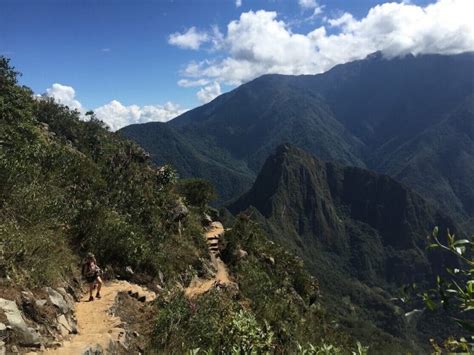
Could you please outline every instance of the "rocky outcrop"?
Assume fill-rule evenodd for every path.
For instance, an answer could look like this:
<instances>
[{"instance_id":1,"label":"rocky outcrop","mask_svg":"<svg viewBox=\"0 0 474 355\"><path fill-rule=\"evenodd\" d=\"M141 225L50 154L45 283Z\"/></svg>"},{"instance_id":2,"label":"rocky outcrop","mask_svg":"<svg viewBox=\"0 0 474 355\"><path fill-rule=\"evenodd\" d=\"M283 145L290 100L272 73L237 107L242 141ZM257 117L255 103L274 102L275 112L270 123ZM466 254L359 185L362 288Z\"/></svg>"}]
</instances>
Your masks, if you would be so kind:
<instances>
[{"instance_id":1,"label":"rocky outcrop","mask_svg":"<svg viewBox=\"0 0 474 355\"><path fill-rule=\"evenodd\" d=\"M7 295L0 299L0 355L4 354L27 351L29 349L35 351L42 350L52 346L56 346L62 341L69 338L71 334L77 333L77 322L75 318L75 304L74 297L63 288L53 288L47 287L34 292L16 290L11 286Z\"/></svg>"},{"instance_id":2,"label":"rocky outcrop","mask_svg":"<svg viewBox=\"0 0 474 355\"><path fill-rule=\"evenodd\" d=\"M389 177L356 167L346 167L322 161L302 150L290 145L281 145L276 153L268 158L252 189L229 207L230 211L236 214L253 206L256 213L268 227L273 237L298 250L310 267L317 271L321 270L320 262L326 254L336 259L327 262L343 266L352 272L352 276L372 285L400 285L429 280L435 272L440 272L445 261L442 255L425 253L426 237L436 225L443 231L457 229L453 222L415 192Z\"/></svg>"}]
</instances>

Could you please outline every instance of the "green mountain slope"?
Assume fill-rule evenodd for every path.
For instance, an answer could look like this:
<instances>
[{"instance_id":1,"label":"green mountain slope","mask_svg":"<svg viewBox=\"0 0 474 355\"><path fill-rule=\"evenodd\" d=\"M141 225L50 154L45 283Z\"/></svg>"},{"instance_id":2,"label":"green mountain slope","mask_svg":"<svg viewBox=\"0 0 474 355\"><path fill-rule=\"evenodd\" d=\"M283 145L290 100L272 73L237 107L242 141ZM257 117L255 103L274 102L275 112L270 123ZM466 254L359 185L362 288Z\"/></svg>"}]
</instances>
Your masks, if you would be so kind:
<instances>
[{"instance_id":1,"label":"green mountain slope","mask_svg":"<svg viewBox=\"0 0 474 355\"><path fill-rule=\"evenodd\" d=\"M352 312L357 321L363 319L374 327L371 331L384 337L394 337L406 342L411 338L409 329L402 316L398 315L391 301L399 288L412 283L425 286L434 280L434 276L442 271L447 262L441 254L426 253L426 237L435 225L441 230L456 229L454 223L424 200L421 196L387 176L376 174L360 168L339 166L332 163L326 163L293 146L283 145L266 161L251 190L227 208L234 213L245 211L263 223L273 238L303 257L312 273L320 280L322 292L331 296L330 304L337 309L344 309L340 300L346 298L355 308ZM371 312L370 307L380 307L384 313ZM357 327L351 321L347 320L347 327ZM451 330L447 325L443 331L448 334Z\"/></svg>"},{"instance_id":2,"label":"green mountain slope","mask_svg":"<svg viewBox=\"0 0 474 355\"><path fill-rule=\"evenodd\" d=\"M463 192L451 184L448 174L439 164L432 167L441 174L440 179L427 179L421 165L409 165L415 172L409 176L398 172L409 167L407 158L397 153L402 145L409 156L423 155L423 150L432 150L436 161L444 161L445 157L423 137L457 110L474 92L474 80L471 72L474 67L474 53L446 56L437 55L409 56L387 60L377 53L363 60L337 66L324 74L296 76L268 75L261 77L217 98L208 104L190 111L163 125L125 127L120 133L147 147L155 157L166 156L166 160L182 171L183 156L168 152L166 140L161 137L160 129L172 127L189 145L197 147L201 141L211 142L198 149L207 157L215 153L236 169L245 169L246 178L254 178L268 155L280 144L291 143L311 152L322 159L355 166L366 167L383 173L387 173L421 192L424 197L436 202L440 206L448 202L449 212L460 222L472 216L472 210L463 199ZM238 197L237 191L242 191L250 185L238 174L231 172L235 181L241 181L239 187L230 191L226 180L221 181L220 175L193 171L194 176L205 177L213 182L224 200ZM467 158L464 164L457 164L455 173L461 180L460 185L469 186L470 168L474 162ZM444 123L446 133L455 132L454 121L449 120ZM455 145L447 158L452 159L461 153L462 148ZM160 150L155 150L150 142L161 139ZM466 131L470 138L464 142L472 149L472 133ZM423 144L408 143L422 139ZM454 136L445 139L455 140Z\"/></svg>"},{"instance_id":3,"label":"green mountain slope","mask_svg":"<svg viewBox=\"0 0 474 355\"><path fill-rule=\"evenodd\" d=\"M196 277L211 280L215 272L201 223L206 207L194 206L180 192L183 188L176 181L172 170L160 168L149 161L148 154L135 144L108 130L92 116L88 122L82 121L80 114L50 100L38 100L28 88L18 85L15 72L7 59L0 57L0 289L1 306L15 304L27 324L40 332L34 344L36 352L42 346L58 346L54 334L61 330L55 306L47 300L46 287L62 287L64 292L80 297L82 284L79 274L81 260L86 252L93 252L104 272L104 281L119 277L146 284L159 294L155 302L146 305L146 314L135 314L131 319L143 319L139 337L130 334L123 336L140 341L140 348L128 348L124 353L185 353L198 349L215 353L245 352L249 351L287 353L298 347L319 349L327 342L348 352L355 349L356 339L335 325L335 318L319 304L318 281L308 273L299 259L271 242L258 226L244 220L230 221L227 227L233 229L224 235L225 242L218 246L228 266L230 276L238 286L230 289L214 284L208 292L191 299L186 298L184 291ZM0 320L2 328L0 351L25 353L34 350L22 340L17 324L0 307ZM141 303L123 293L119 298L135 305ZM42 307L35 300L44 300ZM270 290L276 291L263 297Z\"/></svg>"}]
</instances>

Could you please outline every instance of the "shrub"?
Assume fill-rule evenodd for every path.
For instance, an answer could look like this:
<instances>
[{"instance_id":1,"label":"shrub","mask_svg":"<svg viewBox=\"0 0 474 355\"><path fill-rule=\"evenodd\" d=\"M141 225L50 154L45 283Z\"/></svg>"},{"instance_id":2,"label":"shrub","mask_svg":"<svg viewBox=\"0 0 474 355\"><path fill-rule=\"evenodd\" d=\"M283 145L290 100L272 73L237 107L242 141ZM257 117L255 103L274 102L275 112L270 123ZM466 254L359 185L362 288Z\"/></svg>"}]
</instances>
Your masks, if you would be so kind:
<instances>
[{"instance_id":1,"label":"shrub","mask_svg":"<svg viewBox=\"0 0 474 355\"><path fill-rule=\"evenodd\" d=\"M216 198L216 194L214 188L211 183L205 180L199 179L185 179L180 181L179 181L176 187L177 192L185 197L187 202L191 205L202 208L207 204Z\"/></svg>"}]
</instances>

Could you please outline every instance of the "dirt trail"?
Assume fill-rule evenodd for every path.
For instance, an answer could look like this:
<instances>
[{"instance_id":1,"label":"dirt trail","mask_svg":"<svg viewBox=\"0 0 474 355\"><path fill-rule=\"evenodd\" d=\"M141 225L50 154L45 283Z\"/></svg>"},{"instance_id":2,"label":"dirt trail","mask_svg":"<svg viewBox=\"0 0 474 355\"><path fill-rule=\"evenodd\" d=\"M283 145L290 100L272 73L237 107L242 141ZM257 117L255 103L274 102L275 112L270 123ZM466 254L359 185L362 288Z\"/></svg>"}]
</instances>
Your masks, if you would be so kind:
<instances>
[{"instance_id":1,"label":"dirt trail","mask_svg":"<svg viewBox=\"0 0 474 355\"><path fill-rule=\"evenodd\" d=\"M217 285L227 285L234 284L234 282L230 280L227 269L224 263L218 255L217 248L217 243L220 235L224 234L224 228L220 222L212 222L211 226L204 236L208 242L209 249L211 257L211 262L216 271L214 278L207 280L196 277L192 280L190 284L185 290L185 295L189 298L193 298L206 292Z\"/></svg>"},{"instance_id":2,"label":"dirt trail","mask_svg":"<svg viewBox=\"0 0 474 355\"><path fill-rule=\"evenodd\" d=\"M48 349L42 354L82 354L84 350L92 346L100 345L103 349L107 349L111 343L124 341L125 330L120 327L121 319L109 313L118 293L122 291L128 291L137 292L141 295L145 295L147 300L153 300L156 296L154 293L134 284L131 284L125 281L114 281L104 285L101 293L103 298L94 300L93 302L88 302L88 294L86 294L80 302L76 304L76 314L78 326L78 334L72 336L70 340L64 342L62 346L56 349Z\"/></svg>"}]
</instances>

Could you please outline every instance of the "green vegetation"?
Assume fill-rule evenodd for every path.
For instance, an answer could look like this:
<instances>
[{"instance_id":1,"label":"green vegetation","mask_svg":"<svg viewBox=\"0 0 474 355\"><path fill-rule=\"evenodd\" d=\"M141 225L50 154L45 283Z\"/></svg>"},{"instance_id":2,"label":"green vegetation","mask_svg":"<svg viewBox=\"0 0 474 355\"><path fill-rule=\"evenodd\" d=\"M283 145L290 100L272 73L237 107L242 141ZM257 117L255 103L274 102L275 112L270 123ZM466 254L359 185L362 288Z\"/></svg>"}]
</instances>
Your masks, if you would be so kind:
<instances>
[{"instance_id":1,"label":"green vegetation","mask_svg":"<svg viewBox=\"0 0 474 355\"><path fill-rule=\"evenodd\" d=\"M202 179L195 179L186 179L179 181L176 187L177 192L181 195L185 197L186 200L190 205L198 207L202 209L217 197L213 186L210 182Z\"/></svg>"},{"instance_id":2,"label":"green vegetation","mask_svg":"<svg viewBox=\"0 0 474 355\"><path fill-rule=\"evenodd\" d=\"M409 349L414 352L426 352L429 348L429 337L438 339L450 333L451 324L440 314L438 318L408 317L409 312L424 307L420 304L396 304L393 300L399 288L407 284L417 283L420 288L429 288L438 272L443 269L446 260L443 255L424 253L426 241L424 237L436 224L454 231L455 224L416 193L387 176L378 175L360 168L344 167L321 161L306 152L291 145L282 145L269 157L251 190L228 207L234 214L242 211L252 219L264 226L270 237L303 259L309 271L319 280L322 294L329 296L321 299L322 307L339 321L339 326L376 352L399 352L403 349ZM260 297L271 298L273 293L262 290ZM296 291L301 288L295 284Z\"/></svg>"},{"instance_id":3,"label":"green vegetation","mask_svg":"<svg viewBox=\"0 0 474 355\"><path fill-rule=\"evenodd\" d=\"M319 302L319 290L317 281L307 273L301 260L270 241L257 224L241 216L224 236L222 255L232 277L239 284L239 290L229 289L215 289L195 299L188 300L181 291L176 290L160 295L157 301L158 312L152 348L162 352L176 351L181 352L191 349L193 354L220 353L251 354L266 353L285 353L300 349L307 354L324 354L328 353L347 354L365 354L367 349L359 344L333 321L331 314L326 313Z\"/></svg>"},{"instance_id":4,"label":"green vegetation","mask_svg":"<svg viewBox=\"0 0 474 355\"><path fill-rule=\"evenodd\" d=\"M211 211L206 205L214 196L211 184L200 180L180 180L171 166L155 167L140 147L111 132L90 112L85 117L47 98L35 98L30 89L17 85L17 75L7 59L0 57L0 245L0 287L27 289L69 283L77 273L82 256L89 251L94 253L107 275L122 274L128 265L132 268L136 279L159 284L162 290L156 299L155 318L148 324L154 329L148 345L149 352L242 353L290 352L299 347L307 353L320 353L318 349L339 349L345 354L357 349L357 342L338 328L318 302L318 283L305 270L301 261L267 240L266 235L252 222L239 218L225 238L222 247L223 257L229 266L230 276L240 287L232 289L218 287L192 300L185 298L183 290L195 276L206 278L213 272L201 224L203 210Z\"/></svg>"},{"instance_id":5,"label":"green vegetation","mask_svg":"<svg viewBox=\"0 0 474 355\"><path fill-rule=\"evenodd\" d=\"M441 242L439 236L439 230L437 226L429 237L430 244L428 249L438 249L455 257L459 262L457 267L447 269L447 276L437 276L437 287L424 292L422 296L428 308L433 311L440 307L447 311L451 311L452 316L456 323L463 328L466 335L461 337L456 338L452 336L444 340L441 346L434 342L432 344L436 351L440 351L456 352L460 351L470 353L474 352L474 319L472 313L474 310L474 261L473 257L474 243L471 239L459 239L453 234L448 231L448 235L446 243Z\"/></svg>"},{"instance_id":6,"label":"green vegetation","mask_svg":"<svg viewBox=\"0 0 474 355\"><path fill-rule=\"evenodd\" d=\"M145 153L140 147L110 132L90 113L88 122L81 121L79 114L48 99L34 99L31 90L17 85L16 74L6 58L1 58L0 117L0 174L1 180L0 201L1 249L0 270L3 277L8 276L18 283L30 285L46 285L58 283L75 269L82 253L89 251L95 253L102 265L118 271L129 266L152 277L162 270L169 279L186 277L188 265L201 268L206 249L201 233L199 219L193 215L183 220L182 236L178 238L178 222L173 215L179 197L174 191L175 174L168 168L159 170L149 162Z\"/></svg>"},{"instance_id":7,"label":"green vegetation","mask_svg":"<svg viewBox=\"0 0 474 355\"><path fill-rule=\"evenodd\" d=\"M337 66L324 74L299 76L281 75L266 75L245 84L207 104L189 111L167 123L154 123L125 127L120 132L145 148L159 164L172 163L182 176L205 178L214 184L223 202L234 200L248 189L269 155L281 144L289 143L306 150L321 159L347 165L363 167L389 175L413 188L452 216L468 232L474 224L469 222L474 215L474 170L474 87L471 73L474 66L474 53L456 55L430 55L406 56L388 60L380 55Z\"/></svg>"}]
</instances>

